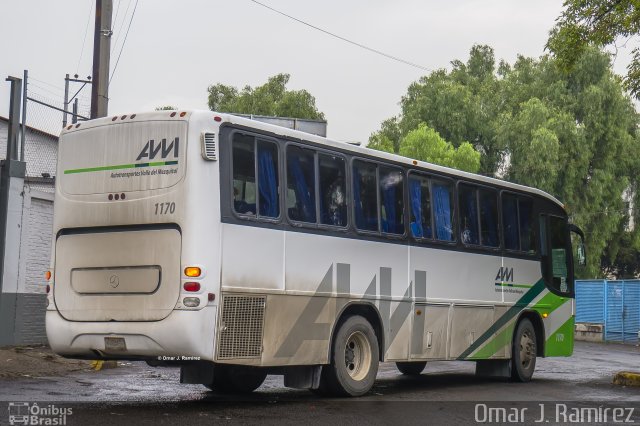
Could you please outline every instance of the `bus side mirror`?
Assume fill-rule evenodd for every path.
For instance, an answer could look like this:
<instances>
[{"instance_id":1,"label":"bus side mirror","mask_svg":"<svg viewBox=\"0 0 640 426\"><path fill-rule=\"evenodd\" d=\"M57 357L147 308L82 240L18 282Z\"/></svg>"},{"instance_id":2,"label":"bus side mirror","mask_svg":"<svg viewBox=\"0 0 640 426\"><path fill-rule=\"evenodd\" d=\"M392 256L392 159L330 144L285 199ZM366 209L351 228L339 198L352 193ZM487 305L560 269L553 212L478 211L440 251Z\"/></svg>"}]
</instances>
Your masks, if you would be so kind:
<instances>
[{"instance_id":1,"label":"bus side mirror","mask_svg":"<svg viewBox=\"0 0 640 426\"><path fill-rule=\"evenodd\" d=\"M580 237L580 241L577 247L577 251L576 256L578 265L582 266L586 266L587 261L585 244L584 241L584 234L582 230L574 224L569 224L570 231L574 233Z\"/></svg>"},{"instance_id":2,"label":"bus side mirror","mask_svg":"<svg viewBox=\"0 0 640 426\"><path fill-rule=\"evenodd\" d=\"M586 251L585 246L583 242L580 242L580 243L577 248L577 261L580 266L586 266Z\"/></svg>"}]
</instances>

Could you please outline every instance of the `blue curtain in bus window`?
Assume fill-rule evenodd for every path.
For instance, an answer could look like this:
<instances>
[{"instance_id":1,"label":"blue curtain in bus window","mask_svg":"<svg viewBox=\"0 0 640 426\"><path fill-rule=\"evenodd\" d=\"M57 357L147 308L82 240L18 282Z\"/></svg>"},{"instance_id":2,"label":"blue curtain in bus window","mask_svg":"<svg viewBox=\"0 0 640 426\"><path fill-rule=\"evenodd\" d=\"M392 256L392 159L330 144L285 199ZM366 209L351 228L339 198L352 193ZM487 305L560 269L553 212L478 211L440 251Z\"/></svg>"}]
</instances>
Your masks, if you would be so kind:
<instances>
[{"instance_id":1,"label":"blue curtain in bus window","mask_svg":"<svg viewBox=\"0 0 640 426\"><path fill-rule=\"evenodd\" d=\"M261 216L273 217L277 217L279 213L277 179L272 148L258 145L258 165L259 185L260 205L259 207Z\"/></svg>"},{"instance_id":2,"label":"blue curtain in bus window","mask_svg":"<svg viewBox=\"0 0 640 426\"><path fill-rule=\"evenodd\" d=\"M476 190L462 187L460 188L461 208L461 221L460 225L462 242L466 244L479 245L477 205Z\"/></svg>"},{"instance_id":3,"label":"blue curtain in bus window","mask_svg":"<svg viewBox=\"0 0 640 426\"><path fill-rule=\"evenodd\" d=\"M438 240L445 241L453 241L453 233L451 217L450 188L446 185L438 184L433 184L433 200L435 221L436 237Z\"/></svg>"},{"instance_id":4,"label":"blue curtain in bus window","mask_svg":"<svg viewBox=\"0 0 640 426\"><path fill-rule=\"evenodd\" d=\"M354 164L353 171L354 209L355 211L356 227L361 229L365 229L364 222L365 222L364 217L361 201L361 176L358 169Z\"/></svg>"},{"instance_id":5,"label":"blue curtain in bus window","mask_svg":"<svg viewBox=\"0 0 640 426\"><path fill-rule=\"evenodd\" d=\"M409 188L411 211L412 211L411 218L412 219L410 224L412 235L417 238L422 238L424 235L422 223L421 200L421 182L417 179L409 179Z\"/></svg>"},{"instance_id":6,"label":"blue curtain in bus window","mask_svg":"<svg viewBox=\"0 0 640 426\"><path fill-rule=\"evenodd\" d=\"M313 191L313 187L308 187L300 161L300 157L293 153L288 154L290 174L293 179L293 185L296 196L302 215L301 221L315 223L315 201L310 191Z\"/></svg>"},{"instance_id":7,"label":"blue curtain in bus window","mask_svg":"<svg viewBox=\"0 0 640 426\"><path fill-rule=\"evenodd\" d=\"M503 212L504 232L505 248L509 250L520 250L519 244L517 207L517 200L513 197L505 196L503 199Z\"/></svg>"},{"instance_id":8,"label":"blue curtain in bus window","mask_svg":"<svg viewBox=\"0 0 640 426\"><path fill-rule=\"evenodd\" d=\"M382 224L383 232L392 233L397 233L397 226L395 206L396 206L396 188L394 184L389 184L384 187L382 191L383 201L383 205L385 209L385 213L386 219L383 219Z\"/></svg>"}]
</instances>

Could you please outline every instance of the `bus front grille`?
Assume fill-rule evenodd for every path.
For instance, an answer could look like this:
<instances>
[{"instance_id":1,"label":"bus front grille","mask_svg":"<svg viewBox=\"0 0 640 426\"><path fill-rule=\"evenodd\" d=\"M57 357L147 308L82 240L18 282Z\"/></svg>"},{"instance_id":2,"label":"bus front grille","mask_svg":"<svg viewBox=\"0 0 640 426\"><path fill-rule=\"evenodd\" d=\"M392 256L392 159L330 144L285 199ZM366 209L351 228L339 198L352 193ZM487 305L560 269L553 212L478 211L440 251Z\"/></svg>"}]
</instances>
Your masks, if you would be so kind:
<instances>
[{"instance_id":1,"label":"bus front grille","mask_svg":"<svg viewBox=\"0 0 640 426\"><path fill-rule=\"evenodd\" d=\"M253 358L260 358L262 350L263 325L266 296L227 295L223 295L222 314L219 337L218 359Z\"/></svg>"}]
</instances>

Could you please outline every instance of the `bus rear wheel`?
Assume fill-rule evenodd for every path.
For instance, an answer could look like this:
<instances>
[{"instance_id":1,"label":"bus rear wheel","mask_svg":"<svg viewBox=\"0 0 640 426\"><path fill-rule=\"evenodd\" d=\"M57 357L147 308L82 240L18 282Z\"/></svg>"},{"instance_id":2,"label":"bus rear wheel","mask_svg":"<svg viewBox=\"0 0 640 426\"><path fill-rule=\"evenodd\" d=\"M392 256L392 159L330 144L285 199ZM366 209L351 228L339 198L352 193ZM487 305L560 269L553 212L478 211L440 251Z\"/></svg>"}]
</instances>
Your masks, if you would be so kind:
<instances>
[{"instance_id":1,"label":"bus rear wheel","mask_svg":"<svg viewBox=\"0 0 640 426\"><path fill-rule=\"evenodd\" d=\"M420 375L426 366L427 362L423 361L424 362L395 362L398 369L402 374L410 376L415 376Z\"/></svg>"},{"instance_id":2,"label":"bus rear wheel","mask_svg":"<svg viewBox=\"0 0 640 426\"><path fill-rule=\"evenodd\" d=\"M531 380L535 369L537 349L535 329L529 319L525 318L519 322L514 336L512 348L512 367L511 376L512 380L522 382L527 382Z\"/></svg>"},{"instance_id":3,"label":"bus rear wheel","mask_svg":"<svg viewBox=\"0 0 640 426\"><path fill-rule=\"evenodd\" d=\"M378 371L379 355L379 347L375 333L370 323L363 316L355 315L347 318L340 326L333 341L330 364L322 367L322 372L320 388L320 393L344 396L360 396L366 394L373 386Z\"/></svg>"},{"instance_id":4,"label":"bus rear wheel","mask_svg":"<svg viewBox=\"0 0 640 426\"><path fill-rule=\"evenodd\" d=\"M217 392L242 393L248 393L252 392L261 386L266 377L266 372L256 367L237 366L218 364L214 368L213 382L205 386L211 390Z\"/></svg>"}]
</instances>

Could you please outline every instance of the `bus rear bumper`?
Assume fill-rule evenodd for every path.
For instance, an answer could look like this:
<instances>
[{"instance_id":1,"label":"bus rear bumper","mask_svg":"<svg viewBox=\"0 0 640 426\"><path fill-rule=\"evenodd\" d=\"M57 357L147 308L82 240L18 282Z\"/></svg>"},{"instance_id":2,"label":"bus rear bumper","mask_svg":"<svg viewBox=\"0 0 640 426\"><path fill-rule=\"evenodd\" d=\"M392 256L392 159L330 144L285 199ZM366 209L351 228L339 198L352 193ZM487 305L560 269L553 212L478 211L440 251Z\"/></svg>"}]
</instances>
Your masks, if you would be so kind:
<instances>
[{"instance_id":1,"label":"bus rear bumper","mask_svg":"<svg viewBox=\"0 0 640 426\"><path fill-rule=\"evenodd\" d=\"M152 359L162 361L176 362L198 360L213 361L214 352L216 313L216 306L208 306L198 311L175 310L163 320L146 322L78 322L65 320L57 311L51 310L46 311L46 328L49 344L54 352L65 357L87 359Z\"/></svg>"}]
</instances>

